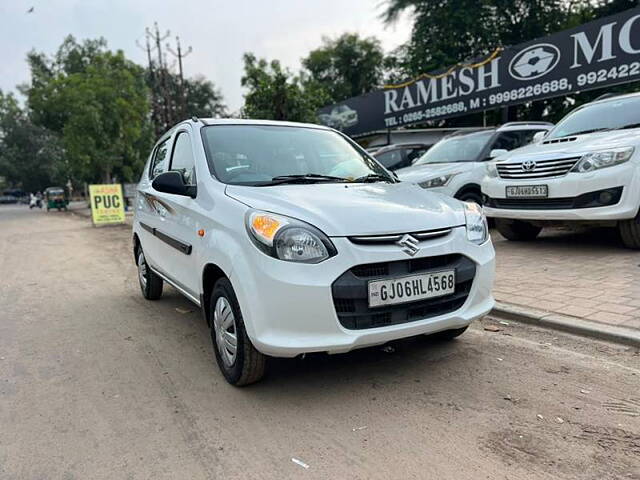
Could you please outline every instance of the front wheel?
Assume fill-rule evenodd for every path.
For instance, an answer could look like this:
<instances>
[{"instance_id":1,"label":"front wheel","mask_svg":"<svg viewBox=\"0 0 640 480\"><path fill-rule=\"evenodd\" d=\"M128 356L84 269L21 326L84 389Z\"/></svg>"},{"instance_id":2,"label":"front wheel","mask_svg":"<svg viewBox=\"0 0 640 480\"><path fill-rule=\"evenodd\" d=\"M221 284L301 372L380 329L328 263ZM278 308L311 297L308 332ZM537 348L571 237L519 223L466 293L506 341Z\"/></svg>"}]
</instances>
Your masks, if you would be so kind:
<instances>
[{"instance_id":1,"label":"front wheel","mask_svg":"<svg viewBox=\"0 0 640 480\"><path fill-rule=\"evenodd\" d=\"M483 203L481 194L478 192L472 191L468 191L456 197L459 200L466 202L472 202L482 206Z\"/></svg>"},{"instance_id":2,"label":"front wheel","mask_svg":"<svg viewBox=\"0 0 640 480\"><path fill-rule=\"evenodd\" d=\"M163 288L163 280L149 268L145 257L141 247L139 247L137 260L138 276L140 286L143 297L149 300L156 300L161 297Z\"/></svg>"},{"instance_id":3,"label":"front wheel","mask_svg":"<svg viewBox=\"0 0 640 480\"><path fill-rule=\"evenodd\" d=\"M628 248L633 249L640 249L640 212L637 217L634 219L622 221L618 222L618 229L624 245Z\"/></svg>"},{"instance_id":4,"label":"front wheel","mask_svg":"<svg viewBox=\"0 0 640 480\"><path fill-rule=\"evenodd\" d=\"M461 335L466 331L468 327L462 327L462 328L446 330L430 335L430 337L440 340L447 341L452 340Z\"/></svg>"},{"instance_id":5,"label":"front wheel","mask_svg":"<svg viewBox=\"0 0 640 480\"><path fill-rule=\"evenodd\" d=\"M266 369L266 357L255 349L246 332L239 304L229 279L222 278L216 282L211 296L209 313L210 317L211 335L217 363L227 382L235 386L242 386L257 382L263 377Z\"/></svg>"},{"instance_id":6,"label":"front wheel","mask_svg":"<svg viewBox=\"0 0 640 480\"><path fill-rule=\"evenodd\" d=\"M525 221L495 218L495 224L496 228L502 236L511 241L529 241L533 240L538 236L542 229L542 228Z\"/></svg>"}]
</instances>

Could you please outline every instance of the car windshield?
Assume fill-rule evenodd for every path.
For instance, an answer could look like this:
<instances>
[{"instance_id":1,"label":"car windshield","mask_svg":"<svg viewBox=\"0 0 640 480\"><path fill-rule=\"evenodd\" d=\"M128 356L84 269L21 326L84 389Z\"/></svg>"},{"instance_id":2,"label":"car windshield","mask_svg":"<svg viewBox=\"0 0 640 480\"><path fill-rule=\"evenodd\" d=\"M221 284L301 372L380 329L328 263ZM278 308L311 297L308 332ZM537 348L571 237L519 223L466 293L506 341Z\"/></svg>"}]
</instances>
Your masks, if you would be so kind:
<instances>
[{"instance_id":1,"label":"car windshield","mask_svg":"<svg viewBox=\"0 0 640 480\"><path fill-rule=\"evenodd\" d=\"M599 131L633 127L640 126L640 97L633 97L624 99L607 101L586 106L571 113L558 123L546 138L546 140L568 136Z\"/></svg>"},{"instance_id":2,"label":"car windshield","mask_svg":"<svg viewBox=\"0 0 640 480\"><path fill-rule=\"evenodd\" d=\"M265 125L217 125L204 127L201 132L209 165L217 178L226 184L264 186L284 183L288 180L297 181L301 183L361 181L394 181L378 163L340 134L332 131L314 128Z\"/></svg>"},{"instance_id":3,"label":"car windshield","mask_svg":"<svg viewBox=\"0 0 640 480\"><path fill-rule=\"evenodd\" d=\"M494 131L483 131L474 133L450 137L440 141L415 162L414 165L437 163L466 162L477 161L481 152L494 133Z\"/></svg>"}]
</instances>

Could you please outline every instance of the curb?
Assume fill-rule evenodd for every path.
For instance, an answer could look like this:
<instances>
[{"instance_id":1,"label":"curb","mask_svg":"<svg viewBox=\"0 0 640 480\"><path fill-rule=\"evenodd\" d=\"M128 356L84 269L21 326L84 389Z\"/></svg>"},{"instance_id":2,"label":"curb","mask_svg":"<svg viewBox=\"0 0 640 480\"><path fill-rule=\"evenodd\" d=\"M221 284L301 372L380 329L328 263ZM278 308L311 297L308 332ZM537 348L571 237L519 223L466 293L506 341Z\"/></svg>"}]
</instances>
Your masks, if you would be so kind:
<instances>
[{"instance_id":1,"label":"curb","mask_svg":"<svg viewBox=\"0 0 640 480\"><path fill-rule=\"evenodd\" d=\"M640 332L629 328L605 324L576 317L567 316L501 302L497 302L490 314L497 317L550 329L558 330L582 336L636 347L640 347Z\"/></svg>"}]
</instances>

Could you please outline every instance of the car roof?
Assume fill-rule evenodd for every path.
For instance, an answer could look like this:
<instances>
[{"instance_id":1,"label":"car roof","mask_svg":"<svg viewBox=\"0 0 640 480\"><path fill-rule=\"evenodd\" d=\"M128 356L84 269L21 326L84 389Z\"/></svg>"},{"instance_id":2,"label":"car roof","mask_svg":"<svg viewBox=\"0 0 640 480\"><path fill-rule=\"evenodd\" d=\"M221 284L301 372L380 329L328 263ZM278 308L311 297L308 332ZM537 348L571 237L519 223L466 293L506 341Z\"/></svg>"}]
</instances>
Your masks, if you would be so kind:
<instances>
[{"instance_id":1,"label":"car roof","mask_svg":"<svg viewBox=\"0 0 640 480\"><path fill-rule=\"evenodd\" d=\"M429 147L433 144L429 144L418 142L411 143L406 143L386 145L378 148L375 153L381 153L392 150L396 149L405 148L412 148Z\"/></svg>"},{"instance_id":2,"label":"car roof","mask_svg":"<svg viewBox=\"0 0 640 480\"><path fill-rule=\"evenodd\" d=\"M518 121L516 122L509 122L504 124L496 130L500 132L504 131L523 130L550 130L554 126L551 122L537 121Z\"/></svg>"}]
</instances>

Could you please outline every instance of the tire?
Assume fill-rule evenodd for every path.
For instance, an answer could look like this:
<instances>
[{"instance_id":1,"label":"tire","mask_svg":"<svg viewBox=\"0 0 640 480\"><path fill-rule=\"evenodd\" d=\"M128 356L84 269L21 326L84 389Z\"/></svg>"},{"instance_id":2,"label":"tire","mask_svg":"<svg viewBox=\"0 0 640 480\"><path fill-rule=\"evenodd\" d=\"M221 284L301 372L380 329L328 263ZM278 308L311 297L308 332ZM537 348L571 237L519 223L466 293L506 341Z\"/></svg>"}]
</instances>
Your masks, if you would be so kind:
<instances>
[{"instance_id":1,"label":"tire","mask_svg":"<svg viewBox=\"0 0 640 480\"><path fill-rule=\"evenodd\" d=\"M623 221L618 222L618 229L624 245L628 248L633 249L640 249L640 212L634 219Z\"/></svg>"},{"instance_id":2,"label":"tire","mask_svg":"<svg viewBox=\"0 0 640 480\"><path fill-rule=\"evenodd\" d=\"M446 341L452 340L461 335L466 331L468 327L464 327L456 329L452 329L439 332L430 336L435 339Z\"/></svg>"},{"instance_id":3,"label":"tire","mask_svg":"<svg viewBox=\"0 0 640 480\"><path fill-rule=\"evenodd\" d=\"M148 300L156 300L161 297L163 288L163 280L148 267L142 248L140 247L137 253L137 257L138 277L141 290L143 297Z\"/></svg>"},{"instance_id":4,"label":"tire","mask_svg":"<svg viewBox=\"0 0 640 480\"><path fill-rule=\"evenodd\" d=\"M495 225L500 234L511 241L529 241L533 240L538 236L542 229L543 228L534 225L530 223L518 220L512 220L497 218L495 220Z\"/></svg>"},{"instance_id":5,"label":"tire","mask_svg":"<svg viewBox=\"0 0 640 480\"><path fill-rule=\"evenodd\" d=\"M481 205L483 204L481 195L479 192L471 191L467 191L458 196L456 196L457 199L466 202L473 202L479 204L477 205Z\"/></svg>"},{"instance_id":6,"label":"tire","mask_svg":"<svg viewBox=\"0 0 640 480\"><path fill-rule=\"evenodd\" d=\"M229 279L221 278L216 283L211 294L209 313L209 322L211 326L211 337L217 363L227 382L237 387L252 384L262 379L266 369L266 357L255 349L246 332L239 304ZM236 343L235 352L233 348L233 338ZM231 340L226 342L225 338Z\"/></svg>"}]
</instances>

